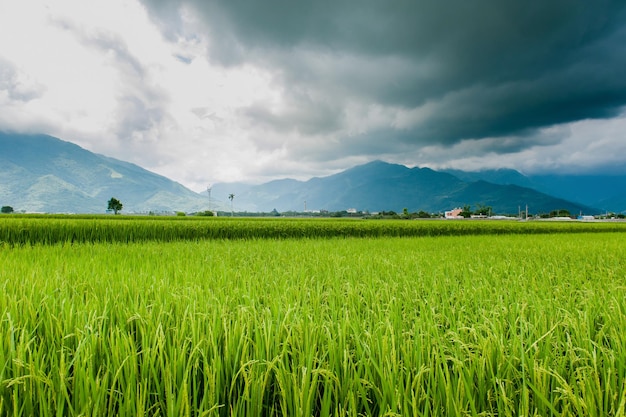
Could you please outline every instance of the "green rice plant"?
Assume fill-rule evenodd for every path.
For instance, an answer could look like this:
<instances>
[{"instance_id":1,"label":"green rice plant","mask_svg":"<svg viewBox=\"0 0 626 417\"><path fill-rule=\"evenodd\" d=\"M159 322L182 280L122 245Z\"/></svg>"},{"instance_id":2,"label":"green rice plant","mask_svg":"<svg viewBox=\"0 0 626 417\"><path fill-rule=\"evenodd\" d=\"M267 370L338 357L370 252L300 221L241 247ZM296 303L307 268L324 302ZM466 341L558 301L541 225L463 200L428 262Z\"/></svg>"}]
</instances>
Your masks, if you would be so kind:
<instances>
[{"instance_id":1,"label":"green rice plant","mask_svg":"<svg viewBox=\"0 0 626 417\"><path fill-rule=\"evenodd\" d=\"M119 243L72 243L0 246L0 385L0 415L65 415L316 416L446 415L499 416L536 415L585 416L624 415L626 400L626 234L590 233L524 234L406 237L239 239L203 239L190 241Z\"/></svg>"},{"instance_id":2,"label":"green rice plant","mask_svg":"<svg viewBox=\"0 0 626 417\"><path fill-rule=\"evenodd\" d=\"M231 239L271 239L357 237L402 237L525 234L626 232L626 223L553 222L484 221L458 220L421 221L342 219L293 219L255 218L243 219L223 218L215 219L183 217L154 218L147 216L88 217L84 216L53 216L47 217L1 216L0 221L0 243L11 244L101 243L108 242L128 243L150 241L168 242L182 240Z\"/></svg>"}]
</instances>

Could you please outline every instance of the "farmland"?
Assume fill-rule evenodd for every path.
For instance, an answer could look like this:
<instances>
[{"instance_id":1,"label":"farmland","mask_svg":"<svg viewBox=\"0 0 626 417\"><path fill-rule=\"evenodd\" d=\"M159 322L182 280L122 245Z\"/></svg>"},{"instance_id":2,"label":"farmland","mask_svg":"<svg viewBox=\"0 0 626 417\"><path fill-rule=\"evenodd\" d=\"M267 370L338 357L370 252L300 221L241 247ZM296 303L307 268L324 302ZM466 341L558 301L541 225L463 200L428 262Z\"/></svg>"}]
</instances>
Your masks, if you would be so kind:
<instances>
[{"instance_id":1,"label":"farmland","mask_svg":"<svg viewBox=\"0 0 626 417\"><path fill-rule=\"evenodd\" d=\"M626 413L626 224L410 221L173 219L5 217L0 222L0 415L204 415L213 416L544 415L606 416Z\"/></svg>"},{"instance_id":2,"label":"farmland","mask_svg":"<svg viewBox=\"0 0 626 417\"><path fill-rule=\"evenodd\" d=\"M575 222L461 221L365 221L358 219L243 219L223 218L215 219L183 217L119 216L27 216L16 215L0 218L0 243L17 244L49 244L69 242L74 243L95 243L114 242L127 243L147 241L183 241L213 239L260 239L310 238L355 237L408 237L519 234L626 232L626 223L620 222L595 223Z\"/></svg>"}]
</instances>

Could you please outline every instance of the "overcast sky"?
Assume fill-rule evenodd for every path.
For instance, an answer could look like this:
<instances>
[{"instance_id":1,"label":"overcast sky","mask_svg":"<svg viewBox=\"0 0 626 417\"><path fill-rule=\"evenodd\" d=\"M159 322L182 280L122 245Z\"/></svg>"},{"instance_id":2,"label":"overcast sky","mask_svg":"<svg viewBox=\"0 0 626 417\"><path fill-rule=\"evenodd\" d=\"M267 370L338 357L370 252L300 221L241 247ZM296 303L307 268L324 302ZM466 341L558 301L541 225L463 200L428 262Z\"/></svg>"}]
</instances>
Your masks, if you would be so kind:
<instances>
[{"instance_id":1,"label":"overcast sky","mask_svg":"<svg viewBox=\"0 0 626 417\"><path fill-rule=\"evenodd\" d=\"M515 0L326 0L304 1L282 0L106 0L0 0L0 130L50 134L96 152L133 162L201 192L210 183L247 180L257 182L286 177L303 179L330 174L377 158L406 165L467 169L510 167L528 173L626 170L626 1L553 0L530 2Z\"/></svg>"}]
</instances>

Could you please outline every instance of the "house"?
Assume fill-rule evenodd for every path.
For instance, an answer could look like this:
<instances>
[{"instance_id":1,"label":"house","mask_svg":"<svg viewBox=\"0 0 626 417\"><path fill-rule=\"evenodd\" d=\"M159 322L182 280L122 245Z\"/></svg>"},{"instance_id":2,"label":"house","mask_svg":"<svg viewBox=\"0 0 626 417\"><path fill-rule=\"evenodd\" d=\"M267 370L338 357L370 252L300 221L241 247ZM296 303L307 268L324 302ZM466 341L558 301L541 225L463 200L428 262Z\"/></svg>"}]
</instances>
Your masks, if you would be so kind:
<instances>
[{"instance_id":1,"label":"house","mask_svg":"<svg viewBox=\"0 0 626 417\"><path fill-rule=\"evenodd\" d=\"M579 215L578 218L578 220L587 221L591 221L595 220L595 217L590 215Z\"/></svg>"},{"instance_id":2,"label":"house","mask_svg":"<svg viewBox=\"0 0 626 417\"><path fill-rule=\"evenodd\" d=\"M464 218L460 215L463 211L464 210L460 208L456 208L454 209L449 211L445 211L444 214L445 218L448 219L457 219Z\"/></svg>"}]
</instances>

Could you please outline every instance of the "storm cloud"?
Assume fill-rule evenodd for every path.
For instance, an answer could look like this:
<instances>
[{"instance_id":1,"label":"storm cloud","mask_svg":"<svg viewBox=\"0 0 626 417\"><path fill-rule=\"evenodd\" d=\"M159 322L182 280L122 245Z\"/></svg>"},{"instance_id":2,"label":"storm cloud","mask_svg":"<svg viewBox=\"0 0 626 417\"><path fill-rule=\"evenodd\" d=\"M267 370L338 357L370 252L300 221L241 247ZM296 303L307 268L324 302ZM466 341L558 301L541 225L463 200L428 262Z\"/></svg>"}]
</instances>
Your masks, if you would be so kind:
<instances>
[{"instance_id":1,"label":"storm cloud","mask_svg":"<svg viewBox=\"0 0 626 417\"><path fill-rule=\"evenodd\" d=\"M178 3L144 0L154 17L168 33L185 33L176 14L183 9L204 21L208 37L209 60L228 67L254 63L273 73L276 88L290 106L289 111L275 111L255 105L241 111L260 128L277 131L293 130L303 133L296 141L299 147L305 142L328 151L320 153L319 158L328 158L339 150L335 144L344 141L351 143L342 152L356 153L360 142L364 154L381 150L372 144L386 138L388 146L411 144L417 146L439 145L451 146L467 139L502 138L504 145L492 139L494 153L507 152L538 145L533 133L543 128L579 120L611 118L619 114L626 101L626 4L620 0L594 2L562 0L529 3L510 0L451 1L444 5L438 1L351 2L346 0L295 2L286 0L211 2L191 0ZM356 134L360 119L365 121L372 109L384 117Z\"/></svg>"},{"instance_id":2,"label":"storm cloud","mask_svg":"<svg viewBox=\"0 0 626 417\"><path fill-rule=\"evenodd\" d=\"M626 170L623 130L626 122L626 4L622 0L523 2L511 0L393 0L250 1L158 0L112 0L105 2L34 0L30 2L0 2L0 130L52 134L96 152L135 163L176 180L196 190L204 190L207 183L248 180L255 182L287 177L302 179L330 174L376 158L417 167L470 169L509 167L526 171Z\"/></svg>"}]
</instances>

